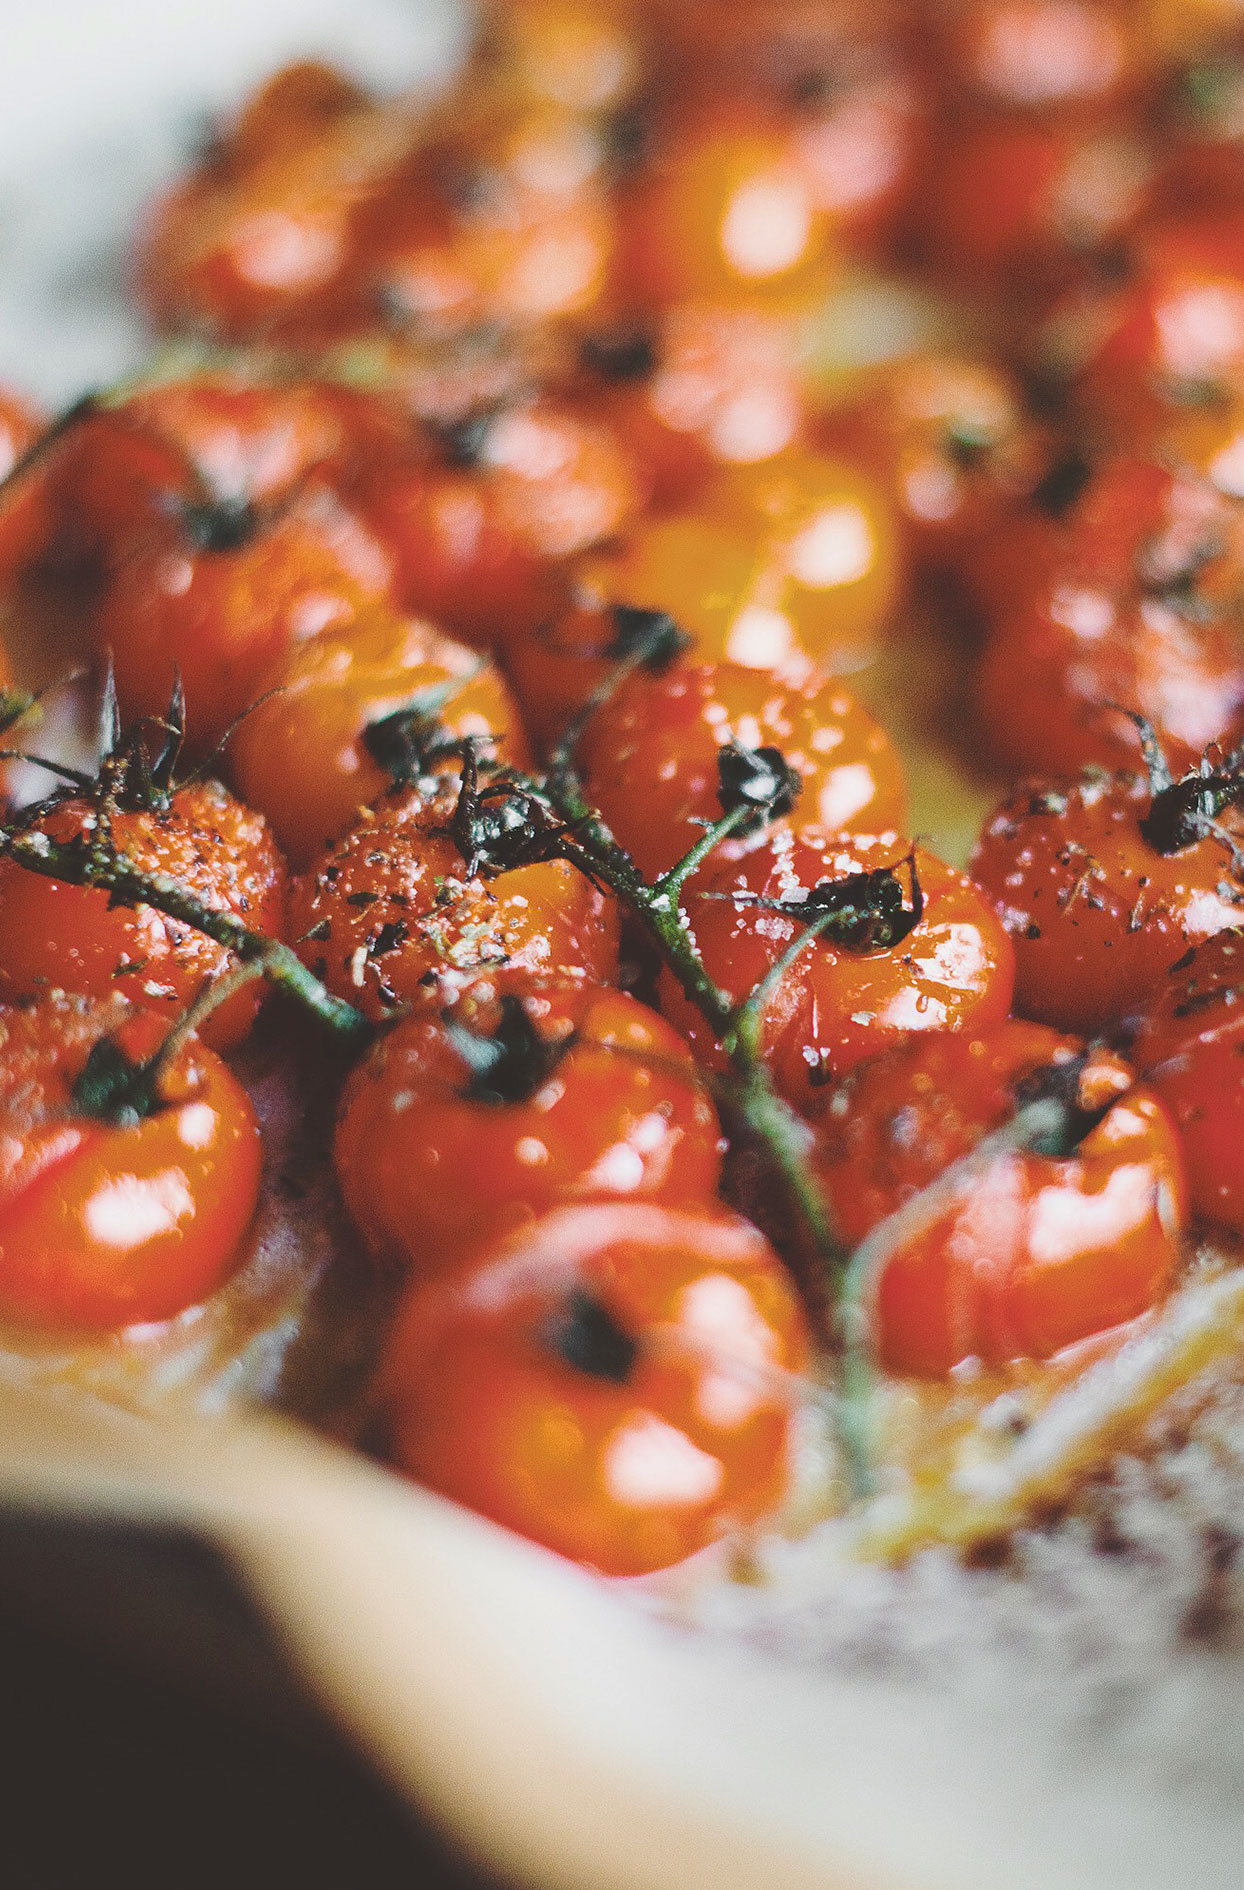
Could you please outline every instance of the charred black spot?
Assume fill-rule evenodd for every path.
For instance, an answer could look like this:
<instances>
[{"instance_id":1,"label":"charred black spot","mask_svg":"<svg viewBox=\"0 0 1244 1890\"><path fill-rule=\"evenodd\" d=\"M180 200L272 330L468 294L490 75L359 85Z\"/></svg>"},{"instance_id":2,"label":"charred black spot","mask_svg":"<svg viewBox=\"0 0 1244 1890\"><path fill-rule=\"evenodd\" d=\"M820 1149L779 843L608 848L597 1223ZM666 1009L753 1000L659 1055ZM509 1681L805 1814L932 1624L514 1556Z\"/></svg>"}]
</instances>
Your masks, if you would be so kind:
<instances>
[{"instance_id":1,"label":"charred black spot","mask_svg":"<svg viewBox=\"0 0 1244 1890\"><path fill-rule=\"evenodd\" d=\"M733 740L718 751L718 798L723 814L729 814L740 808L753 809L752 827L780 817L794 808L802 787L802 777L786 761L780 750L772 746L750 749Z\"/></svg>"}]
</instances>

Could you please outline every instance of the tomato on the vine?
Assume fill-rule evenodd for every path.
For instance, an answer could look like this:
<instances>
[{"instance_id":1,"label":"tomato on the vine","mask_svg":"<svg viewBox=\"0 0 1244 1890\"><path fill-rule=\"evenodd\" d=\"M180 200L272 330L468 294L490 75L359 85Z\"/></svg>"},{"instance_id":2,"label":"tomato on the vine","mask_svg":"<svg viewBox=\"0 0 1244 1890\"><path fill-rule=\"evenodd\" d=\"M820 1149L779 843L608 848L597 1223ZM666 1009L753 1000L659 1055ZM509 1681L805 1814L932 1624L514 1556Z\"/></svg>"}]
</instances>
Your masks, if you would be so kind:
<instances>
[{"instance_id":1,"label":"tomato on the vine","mask_svg":"<svg viewBox=\"0 0 1244 1890\"><path fill-rule=\"evenodd\" d=\"M775 1510L789 1485L793 1408L785 1375L803 1369L807 1347L804 1314L779 1260L755 1228L727 1212L608 1203L562 1208L475 1255L473 1273L413 1290L400 1311L380 1380L393 1457L405 1472L528 1537L611 1575L636 1575L669 1565Z\"/></svg>"},{"instance_id":2,"label":"tomato on the vine","mask_svg":"<svg viewBox=\"0 0 1244 1890\"><path fill-rule=\"evenodd\" d=\"M261 1160L260 1131L247 1094L219 1058L190 1038L165 1064L152 1065L169 1030L166 1020L135 1010L119 996L88 1001L51 990L29 1005L0 1010L0 1318L47 1329L109 1329L170 1318L205 1298L233 1272L258 1198Z\"/></svg>"},{"instance_id":3,"label":"tomato on the vine","mask_svg":"<svg viewBox=\"0 0 1244 1890\"><path fill-rule=\"evenodd\" d=\"M720 1166L718 1119L682 1037L658 1014L624 993L577 981L503 972L468 985L447 1010L430 1000L388 1034L346 1083L336 1137L336 1165L345 1201L373 1247L422 1276L462 1267L464 1254L500 1233L568 1201L605 1197L689 1204L713 1200Z\"/></svg>"},{"instance_id":4,"label":"tomato on the vine","mask_svg":"<svg viewBox=\"0 0 1244 1890\"><path fill-rule=\"evenodd\" d=\"M1011 1021L983 1033L923 1035L855 1071L819 1115L818 1167L842 1233L857 1242L1009 1119L1022 1102L1044 1094L1066 1100L1069 1132L1052 1148L1012 1149L997 1156L888 1255L875 1282L877 1343L882 1360L892 1370L937 1376L974 1357L996 1367L1018 1357L1042 1358L1143 1313L1165 1293L1177 1269L1186 1195L1179 1137L1161 1100L1113 1054L1083 1047L1041 1025Z\"/></svg>"}]
</instances>

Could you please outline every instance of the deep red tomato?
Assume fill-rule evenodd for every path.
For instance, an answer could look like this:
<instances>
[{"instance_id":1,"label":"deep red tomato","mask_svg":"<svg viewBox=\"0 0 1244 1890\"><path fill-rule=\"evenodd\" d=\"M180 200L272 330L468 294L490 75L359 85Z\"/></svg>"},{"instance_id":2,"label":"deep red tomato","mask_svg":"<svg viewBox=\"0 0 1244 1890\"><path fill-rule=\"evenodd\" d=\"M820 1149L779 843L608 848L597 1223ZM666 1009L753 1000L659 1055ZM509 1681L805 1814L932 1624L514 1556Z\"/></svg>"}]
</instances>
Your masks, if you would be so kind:
<instances>
[{"instance_id":1,"label":"deep red tomato","mask_svg":"<svg viewBox=\"0 0 1244 1890\"><path fill-rule=\"evenodd\" d=\"M521 717L504 679L488 659L440 634L429 622L371 609L348 623L298 644L262 679L259 703L237 727L229 746L230 769L245 800L267 816L292 863L302 867L396 781L458 765L452 749L438 757L438 747L462 737L480 737L483 756L524 768L531 762Z\"/></svg>"},{"instance_id":2,"label":"deep red tomato","mask_svg":"<svg viewBox=\"0 0 1244 1890\"><path fill-rule=\"evenodd\" d=\"M856 1071L820 1118L819 1167L839 1226L855 1242L1013 1115L1025 1084L1075 1075L1070 1101L1092 1124L1058 1153L1015 1151L1000 1155L966 1190L891 1254L875 1284L876 1332L881 1359L892 1369L936 1377L973 1357L995 1366L1017 1357L1040 1357L1141 1314L1164 1294L1178 1265L1186 1205L1180 1138L1160 1101L1117 1057L1097 1049L1077 1068L1080 1045L1039 1025L1009 1021L987 1033L923 1036Z\"/></svg>"},{"instance_id":3,"label":"deep red tomato","mask_svg":"<svg viewBox=\"0 0 1244 1890\"><path fill-rule=\"evenodd\" d=\"M1244 1166L1239 1159L1244 1140L1244 936L1234 931L1219 933L1180 959L1153 995L1129 1054L1172 1114L1182 1134L1193 1210L1205 1220L1244 1232Z\"/></svg>"},{"instance_id":4,"label":"deep red tomato","mask_svg":"<svg viewBox=\"0 0 1244 1890\"><path fill-rule=\"evenodd\" d=\"M906 821L906 790L901 761L881 728L847 692L827 683L792 684L728 663L696 663L683 660L657 671L636 670L590 719L579 751L588 791L615 834L650 879L673 865L703 833L704 824L720 818L719 758L730 743L752 750L775 747L803 781L798 803L800 818L829 832L901 829Z\"/></svg>"},{"instance_id":5,"label":"deep red tomato","mask_svg":"<svg viewBox=\"0 0 1244 1890\"><path fill-rule=\"evenodd\" d=\"M745 999L820 909L847 907L835 928L807 946L781 979L765 1005L762 1046L777 1085L797 1105L810 1104L826 1083L913 1032L982 1029L1002 1020L1010 1009L1014 954L986 896L966 877L917 847L913 855L922 901L918 919L911 898L909 843L895 834L834 836L810 827L782 825L739 861L710 862L689 888L685 905L705 967L721 989L737 1003ZM714 1055L709 1028L665 972L661 1005L704 1055Z\"/></svg>"},{"instance_id":6,"label":"deep red tomato","mask_svg":"<svg viewBox=\"0 0 1244 1890\"><path fill-rule=\"evenodd\" d=\"M87 1063L107 1042L133 1064L153 1057L168 1026L149 1012L137 1013L119 996L96 1002L51 991L30 1006L0 1010L0 1317L38 1327L106 1329L169 1318L210 1294L234 1270L258 1198L261 1158L259 1129L247 1094L216 1055L191 1040L158 1075L149 1112L118 1120L99 1119L87 1105L100 1089Z\"/></svg>"},{"instance_id":7,"label":"deep red tomato","mask_svg":"<svg viewBox=\"0 0 1244 1890\"><path fill-rule=\"evenodd\" d=\"M798 1300L775 1254L754 1227L720 1210L691 1212L635 1204L602 1204L561 1209L478 1255L472 1276L414 1290L400 1312L385 1363L381 1387L396 1463L409 1474L540 1543L612 1575L635 1575L669 1565L772 1511L781 1501L790 1476L791 1405L778 1374L801 1371L806 1357L805 1322Z\"/></svg>"},{"instance_id":8,"label":"deep red tomato","mask_svg":"<svg viewBox=\"0 0 1244 1890\"><path fill-rule=\"evenodd\" d=\"M1016 963L1015 1003L1020 1013L1091 1036L1145 1002L1188 946L1242 923L1244 891L1228 848L1242 837L1241 817L1228 807L1217 816L1218 835L1193 823L1185 836L1159 813L1159 832L1152 840L1155 790L1143 775L1092 776L1078 782L1026 781L985 824L970 867L977 881L992 899L1014 943ZM1159 849L1186 836L1186 843Z\"/></svg>"},{"instance_id":9,"label":"deep red tomato","mask_svg":"<svg viewBox=\"0 0 1244 1890\"><path fill-rule=\"evenodd\" d=\"M37 876L10 858L0 859L0 992L6 998L27 997L53 985L101 999L116 991L165 1017L180 1013L206 985L233 965L232 954L203 934L147 906L110 905L108 892ZM284 921L285 869L266 821L211 780L176 789L167 800L146 808L119 806L111 816L110 843L143 870L172 877L210 908L232 912L254 931L280 937ZM248 1033L261 1000L261 983L223 1002L202 1028L205 1040L219 1050L237 1043ZM39 821L36 828L62 844L99 832L99 815L90 800L69 797Z\"/></svg>"},{"instance_id":10,"label":"deep red tomato","mask_svg":"<svg viewBox=\"0 0 1244 1890\"><path fill-rule=\"evenodd\" d=\"M605 1197L693 1204L713 1200L720 1171L719 1127L684 1040L659 1015L629 996L585 983L524 975L472 983L445 1012L432 1003L395 1027L351 1077L343 1098L335 1146L337 1171L347 1205L376 1252L394 1256L420 1276L457 1269L474 1246L568 1201Z\"/></svg>"},{"instance_id":11,"label":"deep red tomato","mask_svg":"<svg viewBox=\"0 0 1244 1890\"><path fill-rule=\"evenodd\" d=\"M380 1021L427 995L429 982L442 973L457 975L509 964L528 970L581 972L606 982L616 975L619 928L617 904L564 859L549 859L468 873L469 862L452 830L459 799L449 785L430 797L411 787L386 797L322 855L317 865L292 888L289 932L305 962L337 993Z\"/></svg>"}]
</instances>

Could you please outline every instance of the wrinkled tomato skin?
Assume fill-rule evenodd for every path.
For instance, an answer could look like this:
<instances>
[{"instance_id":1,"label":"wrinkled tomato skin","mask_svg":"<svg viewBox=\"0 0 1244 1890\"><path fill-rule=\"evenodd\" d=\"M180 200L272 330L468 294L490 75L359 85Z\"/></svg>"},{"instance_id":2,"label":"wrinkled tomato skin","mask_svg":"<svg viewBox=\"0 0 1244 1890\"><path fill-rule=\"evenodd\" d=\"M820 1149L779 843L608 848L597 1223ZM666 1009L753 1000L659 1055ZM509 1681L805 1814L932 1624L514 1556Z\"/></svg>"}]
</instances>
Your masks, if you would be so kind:
<instances>
[{"instance_id":1,"label":"wrinkled tomato skin","mask_svg":"<svg viewBox=\"0 0 1244 1890\"><path fill-rule=\"evenodd\" d=\"M1224 931L1197 947L1170 972L1143 1015L1129 1054L1171 1113L1179 1129L1185 1153L1192 1206L1199 1217L1237 1233L1244 1232L1244 1028L1244 934Z\"/></svg>"},{"instance_id":2,"label":"wrinkled tomato skin","mask_svg":"<svg viewBox=\"0 0 1244 1890\"><path fill-rule=\"evenodd\" d=\"M306 485L293 501L235 549L198 549L174 520L129 554L112 575L96 622L99 647L111 651L120 703L127 720L164 713L177 673L185 690L188 739L197 750L211 749L259 695L265 674L282 653L316 633L390 597L392 568L383 547L326 486Z\"/></svg>"},{"instance_id":3,"label":"wrinkled tomato skin","mask_svg":"<svg viewBox=\"0 0 1244 1890\"><path fill-rule=\"evenodd\" d=\"M328 849L312 869L293 885L288 932L305 962L338 994L379 1022L426 995L428 980L509 965L533 971L571 971L608 983L618 974L619 917L616 903L566 860L551 860L467 881L463 856L447 831L457 797L448 789L430 799L413 788L390 795Z\"/></svg>"},{"instance_id":4,"label":"wrinkled tomato skin","mask_svg":"<svg viewBox=\"0 0 1244 1890\"><path fill-rule=\"evenodd\" d=\"M1173 1279L1186 1212L1186 1192L1179 1136L1161 1100L1115 1056L1098 1050L1079 1081L1078 1100L1090 1112L1119 1099L1068 1157L1016 1151L998 1157L960 1200L903 1243L887 1261L877 1286L876 1315L880 1359L890 1370L930 1377L942 1376L971 1357L995 1367L1020 1357L1047 1358L1072 1343L1136 1317L1158 1301ZM1081 1045L1040 1025L1011 1021L987 1032L922 1037L859 1070L821 1118L817 1165L845 1237L855 1242L1015 1113L1017 1085L1036 1071L1077 1054Z\"/></svg>"},{"instance_id":5,"label":"wrinkled tomato skin","mask_svg":"<svg viewBox=\"0 0 1244 1890\"><path fill-rule=\"evenodd\" d=\"M526 975L511 981L536 1032L548 1043L569 1045L528 1099L504 1103L471 1097L469 1069L432 1004L396 1026L351 1078L343 1098L335 1145L336 1165L346 1203L373 1247L422 1277L457 1269L475 1245L573 1200L607 1197L686 1204L712 1202L720 1172L719 1126L684 1041L659 1015L620 991ZM454 1024L486 1036L502 1017L495 983L486 980L465 989L451 1010Z\"/></svg>"},{"instance_id":6,"label":"wrinkled tomato skin","mask_svg":"<svg viewBox=\"0 0 1244 1890\"><path fill-rule=\"evenodd\" d=\"M481 756L528 768L531 758L518 709L502 677L488 660L446 637L425 620L403 618L386 610L373 610L294 647L262 680L258 704L237 727L229 746L231 773L245 801L266 815L292 864L303 868L393 784L365 745L367 728L423 697L442 700L434 711L446 739L478 737ZM447 757L439 767L460 765Z\"/></svg>"},{"instance_id":7,"label":"wrinkled tomato skin","mask_svg":"<svg viewBox=\"0 0 1244 1890\"><path fill-rule=\"evenodd\" d=\"M914 857L925 900L923 918L899 944L887 949L857 952L820 938L799 955L765 1005L762 1048L778 1088L797 1108L813 1105L826 1083L913 1032L982 1029L1006 1018L1015 972L1012 946L985 895L965 877L917 847ZM746 901L803 899L819 883L892 866L906 888L911 843L894 834L833 836L808 828L779 825L765 841L740 859L707 866L690 885L684 904L709 977L736 1003L746 998L803 928L799 919ZM667 973L662 974L661 1006L711 1062L717 1056L710 1031Z\"/></svg>"},{"instance_id":8,"label":"wrinkled tomato skin","mask_svg":"<svg viewBox=\"0 0 1244 1890\"><path fill-rule=\"evenodd\" d=\"M674 865L722 813L718 792L718 755L731 740L751 749L775 747L803 781L797 805L802 818L828 832L901 830L906 820L906 794L901 762L883 731L849 694L832 684L792 685L734 665L679 662L656 673L636 671L590 719L579 752L589 796L647 877L652 878Z\"/></svg>"},{"instance_id":9,"label":"wrinkled tomato skin","mask_svg":"<svg viewBox=\"0 0 1244 1890\"><path fill-rule=\"evenodd\" d=\"M114 991L168 1018L179 1014L207 984L234 965L233 956L215 941L147 906L110 905L107 892L38 876L7 858L0 862L0 998L28 998L51 985L102 1000ZM115 811L110 836L117 850L145 871L171 876L212 909L231 912L252 930L279 938L284 924L285 868L266 821L211 780L177 790L167 811ZM234 1046L248 1034L263 997L260 981L226 1000L203 1025L203 1040L217 1051ZM72 798L44 817L36 828L62 844L96 831L92 805Z\"/></svg>"},{"instance_id":10,"label":"wrinkled tomato skin","mask_svg":"<svg viewBox=\"0 0 1244 1890\"><path fill-rule=\"evenodd\" d=\"M1139 826L1153 803L1148 783L1132 774L1059 784L1032 781L1022 784L985 825L971 863L971 873L994 904L1015 946L1015 1007L1022 1015L1090 1037L1142 1004L1189 946L1240 924L1244 914L1244 888L1233 880L1228 856L1213 837L1165 857L1146 841ZM1230 811L1222 816L1223 828L1238 833L1239 819Z\"/></svg>"},{"instance_id":11,"label":"wrinkled tomato skin","mask_svg":"<svg viewBox=\"0 0 1244 1890\"><path fill-rule=\"evenodd\" d=\"M635 1576L670 1565L777 1508L790 1481L791 1412L783 1392L764 1383L765 1368L798 1372L808 1356L804 1315L777 1257L754 1227L721 1210L692 1212L629 1203L563 1208L478 1255L473 1276L412 1291L399 1314L383 1367L382 1392L395 1463L408 1474L522 1535L611 1576ZM621 1385L574 1369L544 1337L573 1289L599 1303L641 1347L635 1367Z\"/></svg>"},{"instance_id":12,"label":"wrinkled tomato skin","mask_svg":"<svg viewBox=\"0 0 1244 1890\"><path fill-rule=\"evenodd\" d=\"M0 1010L0 1113L4 1150L0 1176L0 1318L48 1330L107 1330L170 1318L207 1297L234 1271L258 1196L262 1152L258 1124L246 1093L215 1054L191 1041L160 1080L161 1107L133 1127L114 1127L71 1112L72 1087L93 1045L109 1035L133 1061L151 1056L162 1042L168 1026L150 1013L136 1014L118 997L97 1004L51 992L29 1008Z\"/></svg>"}]
</instances>

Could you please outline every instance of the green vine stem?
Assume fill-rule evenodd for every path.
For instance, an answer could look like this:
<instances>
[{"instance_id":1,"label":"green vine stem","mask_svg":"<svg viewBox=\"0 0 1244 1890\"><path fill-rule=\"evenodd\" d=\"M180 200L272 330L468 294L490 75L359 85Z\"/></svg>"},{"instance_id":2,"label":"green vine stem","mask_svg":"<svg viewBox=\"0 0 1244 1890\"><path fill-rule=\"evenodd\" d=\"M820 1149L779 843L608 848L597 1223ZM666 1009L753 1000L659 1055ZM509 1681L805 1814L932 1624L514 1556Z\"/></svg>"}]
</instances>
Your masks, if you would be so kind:
<instances>
[{"instance_id":1,"label":"green vine stem","mask_svg":"<svg viewBox=\"0 0 1244 1890\"><path fill-rule=\"evenodd\" d=\"M244 966L254 964L270 983L285 991L341 1039L361 1046L373 1033L373 1027L358 1009L330 993L287 944L248 929L234 914L206 906L180 882L167 875L148 872L111 847L58 842L39 830L21 830L6 835L1 850L21 866L36 874L70 884L107 891L114 903L131 906L145 904L200 932L233 953Z\"/></svg>"}]
</instances>

